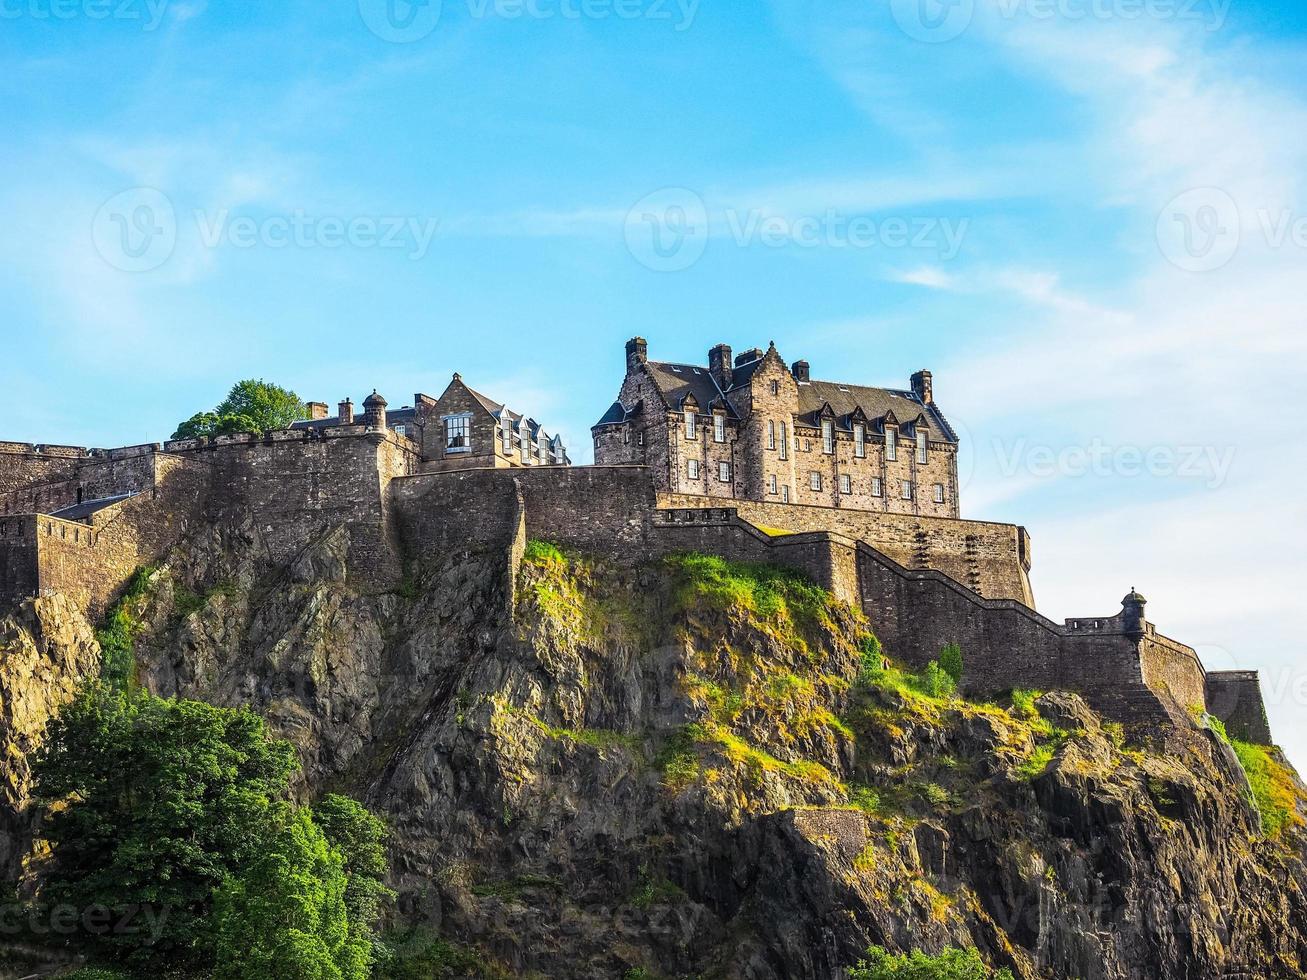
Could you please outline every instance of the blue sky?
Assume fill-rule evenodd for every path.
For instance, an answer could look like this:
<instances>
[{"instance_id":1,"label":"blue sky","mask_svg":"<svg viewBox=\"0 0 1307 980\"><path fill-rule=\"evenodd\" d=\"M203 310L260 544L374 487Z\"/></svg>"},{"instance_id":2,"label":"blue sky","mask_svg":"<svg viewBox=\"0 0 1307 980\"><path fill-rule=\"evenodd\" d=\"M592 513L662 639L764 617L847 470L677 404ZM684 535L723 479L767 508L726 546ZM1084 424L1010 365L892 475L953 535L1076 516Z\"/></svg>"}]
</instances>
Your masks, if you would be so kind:
<instances>
[{"instance_id":1,"label":"blue sky","mask_svg":"<svg viewBox=\"0 0 1307 980\"><path fill-rule=\"evenodd\" d=\"M1198 647L1212 667L1261 667L1279 740L1307 764L1306 681L1299 650L1304 572L1304 363L1307 350L1307 85L1304 5L1253 0L496 0L223 3L192 0L0 0L0 380L11 399L1 438L111 446L158 439L241 377L264 376L328 403L379 388L396 405L442 390L451 373L564 431L578 460L589 459L588 428L616 394L625 339L642 333L656 358L701 359L711 344L777 345L820 377L900 386L920 366L934 370L939 401L966 438L964 510L968 516L1025 523L1033 533L1040 607L1053 616L1110 614L1132 585L1147 593L1159 628Z\"/></svg>"}]
</instances>

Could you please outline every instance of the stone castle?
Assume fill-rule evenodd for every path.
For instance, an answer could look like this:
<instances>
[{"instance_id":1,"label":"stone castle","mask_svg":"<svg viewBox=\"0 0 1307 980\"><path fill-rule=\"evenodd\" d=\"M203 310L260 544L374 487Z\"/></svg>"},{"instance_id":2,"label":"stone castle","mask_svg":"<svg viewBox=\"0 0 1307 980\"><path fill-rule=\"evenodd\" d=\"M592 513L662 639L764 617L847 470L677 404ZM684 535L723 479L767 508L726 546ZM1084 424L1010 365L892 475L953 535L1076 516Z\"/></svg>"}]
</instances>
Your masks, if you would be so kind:
<instances>
[{"instance_id":1,"label":"stone castle","mask_svg":"<svg viewBox=\"0 0 1307 980\"><path fill-rule=\"evenodd\" d=\"M803 360L787 367L774 347L732 357L728 347L713 347L707 367L649 361L644 340L627 344L626 374L618 399L594 428L596 465L573 466L560 439L454 378L440 398L416 394L413 406L392 410L375 390L358 417L347 399L332 418L325 403L308 403L310 418L286 430L173 441L107 450L0 442L0 613L31 597L62 592L95 617L104 614L137 569L158 561L185 536L216 523L238 527L272 569L296 569L328 539L342 555L353 588L383 592L401 588L406 561L439 548L481 552L513 581L528 537L629 564L687 549L793 567L864 610L890 656L920 668L954 642L965 651L964 689L987 694L1018 687L1078 691L1107 716L1152 730L1162 723L1191 724L1194 711L1209 711L1239 737L1269 745L1270 733L1255 671L1207 672L1193 649L1161 634L1147 618L1145 598L1131 590L1116 613L1055 622L1037 613L1030 583L1031 543L1024 527L960 519L956 436L934 400L931 373L918 372L906 391L813 381Z\"/></svg>"}]
</instances>

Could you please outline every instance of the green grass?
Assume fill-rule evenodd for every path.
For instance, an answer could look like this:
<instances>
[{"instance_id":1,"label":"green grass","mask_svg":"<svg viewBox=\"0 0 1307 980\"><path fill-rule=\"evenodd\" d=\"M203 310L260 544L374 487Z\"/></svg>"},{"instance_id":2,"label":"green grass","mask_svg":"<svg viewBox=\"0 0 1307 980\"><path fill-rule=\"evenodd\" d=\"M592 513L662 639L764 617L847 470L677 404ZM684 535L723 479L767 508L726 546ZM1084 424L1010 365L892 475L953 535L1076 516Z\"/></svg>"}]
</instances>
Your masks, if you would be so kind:
<instances>
[{"instance_id":1,"label":"green grass","mask_svg":"<svg viewBox=\"0 0 1307 980\"><path fill-rule=\"evenodd\" d=\"M140 602L151 590L151 576L157 571L154 567L144 567L136 572L123 594L106 615L105 620L95 633L102 652L102 679L115 690L128 690L137 684L135 639L144 625L138 620Z\"/></svg>"},{"instance_id":2,"label":"green grass","mask_svg":"<svg viewBox=\"0 0 1307 980\"><path fill-rule=\"evenodd\" d=\"M716 556L693 553L682 553L666 557L665 562L675 577L677 599L683 609L701 602L716 608L746 610L772 622L787 621L799 625L821 622L828 618L828 608L834 600L830 593L796 571L778 566L758 563L733 562Z\"/></svg>"},{"instance_id":3,"label":"green grass","mask_svg":"<svg viewBox=\"0 0 1307 980\"><path fill-rule=\"evenodd\" d=\"M1260 814L1263 834L1270 839L1278 838L1288 827L1303 825L1303 819L1298 811L1299 796L1291 772L1265 747L1233 739L1232 746L1249 780L1254 801Z\"/></svg>"},{"instance_id":4,"label":"green grass","mask_svg":"<svg viewBox=\"0 0 1307 980\"><path fill-rule=\"evenodd\" d=\"M567 556L557 545L547 541L536 539L527 541L523 560L542 567L555 566L567 567L569 563Z\"/></svg>"}]
</instances>

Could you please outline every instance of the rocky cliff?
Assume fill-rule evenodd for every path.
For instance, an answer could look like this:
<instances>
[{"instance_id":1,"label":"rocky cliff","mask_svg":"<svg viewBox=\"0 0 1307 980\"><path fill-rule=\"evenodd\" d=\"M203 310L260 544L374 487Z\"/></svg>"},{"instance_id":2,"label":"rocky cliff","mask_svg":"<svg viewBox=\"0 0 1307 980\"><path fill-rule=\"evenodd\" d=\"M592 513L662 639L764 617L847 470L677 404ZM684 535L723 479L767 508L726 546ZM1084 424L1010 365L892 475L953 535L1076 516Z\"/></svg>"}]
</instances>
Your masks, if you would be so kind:
<instances>
[{"instance_id":1,"label":"rocky cliff","mask_svg":"<svg viewBox=\"0 0 1307 980\"><path fill-rule=\"evenodd\" d=\"M1051 693L976 705L882 663L864 615L790 575L683 557L634 568L532 542L527 548L454 551L412 558L397 590L375 595L354 587L345 528L321 535L288 566L272 563L257 528L231 517L176 548L125 604L138 682L161 694L256 706L301 753L306 798L335 790L363 798L393 826L394 928L418 946L444 936L449 977L836 979L871 943L903 949L971 945L1021 978L1258 978L1307 976L1307 851L1301 786L1274 753L1266 759L1279 808L1272 814L1222 735L1203 726L1142 734L1103 724L1077 696ZM93 626L73 604L57 596L33 601L0 617L0 734L5 778L0 857L7 879L17 880L32 846L25 760L48 717L101 662Z\"/></svg>"}]
</instances>

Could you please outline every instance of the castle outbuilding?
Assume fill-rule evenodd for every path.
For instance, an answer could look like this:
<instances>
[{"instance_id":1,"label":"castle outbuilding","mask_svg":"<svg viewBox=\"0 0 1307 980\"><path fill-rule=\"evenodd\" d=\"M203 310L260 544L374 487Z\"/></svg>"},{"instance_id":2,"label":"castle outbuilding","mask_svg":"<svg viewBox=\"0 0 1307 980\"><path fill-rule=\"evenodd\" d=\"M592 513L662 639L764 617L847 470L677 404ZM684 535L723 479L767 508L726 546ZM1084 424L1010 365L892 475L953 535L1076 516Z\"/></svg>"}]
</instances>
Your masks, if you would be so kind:
<instances>
[{"instance_id":1,"label":"castle outbuilding","mask_svg":"<svg viewBox=\"0 0 1307 980\"><path fill-rule=\"evenodd\" d=\"M948 517L959 517L958 437L934 400L932 374L924 370L912 376L909 389L896 390L812 379L808 362L800 359L788 367L773 344L765 351L755 348L732 358L732 348L722 344L709 350L707 366L649 360L646 340L636 337L626 345L626 374L618 398L593 428L596 464L646 464L659 490L675 494L856 509L871 512Z\"/></svg>"}]
</instances>

